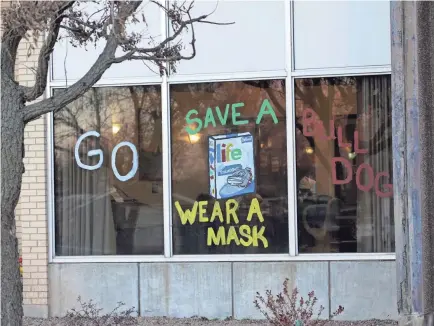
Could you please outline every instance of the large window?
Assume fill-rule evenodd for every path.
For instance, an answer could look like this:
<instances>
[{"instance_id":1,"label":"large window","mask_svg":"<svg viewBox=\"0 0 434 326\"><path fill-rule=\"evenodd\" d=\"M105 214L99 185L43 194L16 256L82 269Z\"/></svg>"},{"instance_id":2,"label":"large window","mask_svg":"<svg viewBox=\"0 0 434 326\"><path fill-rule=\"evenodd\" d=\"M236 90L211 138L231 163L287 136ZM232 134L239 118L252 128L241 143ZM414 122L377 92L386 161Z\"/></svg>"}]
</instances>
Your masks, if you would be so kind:
<instances>
[{"instance_id":1,"label":"large window","mask_svg":"<svg viewBox=\"0 0 434 326\"><path fill-rule=\"evenodd\" d=\"M161 100L159 87L152 86L146 87L119 87L93 88L83 96L54 115L55 187L55 255L66 256L103 255L163 254L163 247L162 146Z\"/></svg>"},{"instance_id":2,"label":"large window","mask_svg":"<svg viewBox=\"0 0 434 326\"><path fill-rule=\"evenodd\" d=\"M193 15L213 13L213 21L220 24L199 24L175 37L183 58L193 56L192 60L180 60L176 66L162 62L168 69L156 69L150 61L132 60L112 65L102 76L95 87L66 107L50 116L49 146L53 148L49 163L50 214L55 235L50 237L50 254L60 262L78 259L70 256L106 256L83 258L83 261L116 261L115 255L129 255L121 260L166 261L197 260L290 260L300 254L306 260L323 259L392 259L395 250L392 181L391 93L390 60L390 9L388 3L299 1L196 1ZM57 42L50 64L50 86L55 93L76 82L102 51L104 44L95 44L95 48L71 47L65 35L60 35L63 42ZM145 4L136 12L146 18L146 23L129 24L130 31L143 36L142 45L173 35L169 18L158 4L149 6ZM91 6L83 11L91 15L96 7ZM342 28L342 17L351 22ZM163 1L168 10L172 1ZM369 17L369 28L364 24Z\"/></svg>"},{"instance_id":3,"label":"large window","mask_svg":"<svg viewBox=\"0 0 434 326\"><path fill-rule=\"evenodd\" d=\"M297 214L299 253L362 252L394 252L394 230L392 180L392 156L390 82L390 76L374 76L372 77L353 77L297 79L295 83L296 136Z\"/></svg>"},{"instance_id":4,"label":"large window","mask_svg":"<svg viewBox=\"0 0 434 326\"><path fill-rule=\"evenodd\" d=\"M286 142L286 123L285 86L283 80L266 80L268 81L225 82L173 85L170 88L172 189L173 246L174 254L288 253L288 220Z\"/></svg>"},{"instance_id":5,"label":"large window","mask_svg":"<svg viewBox=\"0 0 434 326\"><path fill-rule=\"evenodd\" d=\"M293 83L293 99L287 99L285 80L235 81L181 84L163 84L167 89L167 102L161 100L160 86L96 87L54 115L55 255L60 256L110 255L164 255L253 254L288 254L298 238L297 253L389 253L395 251L392 182L392 158L390 80L388 76L297 78ZM172 178L163 181L163 146L171 156L166 173ZM294 128L287 128L287 104L293 102ZM167 103L167 121L163 121L162 103ZM163 186L171 191L163 199ZM288 185L291 192L297 198L288 198ZM294 130L294 134L287 134L287 130Z\"/></svg>"}]
</instances>

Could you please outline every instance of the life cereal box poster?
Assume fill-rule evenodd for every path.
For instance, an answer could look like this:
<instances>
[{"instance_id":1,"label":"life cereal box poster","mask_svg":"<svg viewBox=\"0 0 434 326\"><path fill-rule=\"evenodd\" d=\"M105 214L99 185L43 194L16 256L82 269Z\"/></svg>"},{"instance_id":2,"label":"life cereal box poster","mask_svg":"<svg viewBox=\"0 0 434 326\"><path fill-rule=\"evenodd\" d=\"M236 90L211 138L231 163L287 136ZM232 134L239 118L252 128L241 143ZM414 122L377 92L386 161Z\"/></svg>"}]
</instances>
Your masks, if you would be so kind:
<instances>
[{"instance_id":1,"label":"life cereal box poster","mask_svg":"<svg viewBox=\"0 0 434 326\"><path fill-rule=\"evenodd\" d=\"M249 132L208 136L209 166L209 194L216 199L225 199L252 193L254 193L256 187L254 157L254 146L253 135Z\"/></svg>"}]
</instances>

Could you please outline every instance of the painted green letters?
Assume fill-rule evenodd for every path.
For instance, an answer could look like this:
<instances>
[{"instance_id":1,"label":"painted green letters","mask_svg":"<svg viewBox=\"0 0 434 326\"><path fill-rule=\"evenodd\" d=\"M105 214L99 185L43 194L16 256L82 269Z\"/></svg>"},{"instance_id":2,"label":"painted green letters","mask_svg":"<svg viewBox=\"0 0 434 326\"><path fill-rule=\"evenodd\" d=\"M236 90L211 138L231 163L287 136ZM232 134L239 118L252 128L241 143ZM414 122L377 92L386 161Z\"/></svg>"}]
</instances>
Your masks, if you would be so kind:
<instances>
[{"instance_id":1,"label":"painted green letters","mask_svg":"<svg viewBox=\"0 0 434 326\"><path fill-rule=\"evenodd\" d=\"M277 124L278 122L277 118L273 109L268 99L265 99L262 104L260 110L260 111L256 120L256 124L259 124L261 121L264 114L270 114L273 120L274 124Z\"/></svg>"},{"instance_id":2,"label":"painted green letters","mask_svg":"<svg viewBox=\"0 0 434 326\"><path fill-rule=\"evenodd\" d=\"M225 108L224 115L224 117L223 118L219 107L217 105L216 109L216 112L222 126L226 125L229 113L230 104L227 104Z\"/></svg>"},{"instance_id":3,"label":"painted green letters","mask_svg":"<svg viewBox=\"0 0 434 326\"><path fill-rule=\"evenodd\" d=\"M202 126L202 122L201 119L197 118L190 119L190 116L194 114L195 115L199 114L198 113L198 111L193 109L188 112L185 119L188 125L189 125L195 122L197 125L197 126L194 130L192 129L188 126L186 128L186 132L187 130L188 134L193 135L197 133L201 130Z\"/></svg>"},{"instance_id":4,"label":"painted green letters","mask_svg":"<svg viewBox=\"0 0 434 326\"><path fill-rule=\"evenodd\" d=\"M187 125L185 128L189 135L193 135L199 132L202 128L206 128L211 125L216 128L218 122L223 126L227 125L229 117L229 112L231 109L231 118L233 126L249 124L249 120L241 120L241 114L237 109L245 106L244 102L238 102L240 103L226 104L223 113L219 106L217 106L213 109L212 107L208 107L203 120L197 116L199 111L193 109L188 112L185 118ZM265 99L262 103L256 120L256 124L260 124L264 115L270 115L276 125L278 122L275 112L268 99ZM216 122L214 114L217 115L218 120Z\"/></svg>"},{"instance_id":5,"label":"painted green letters","mask_svg":"<svg viewBox=\"0 0 434 326\"><path fill-rule=\"evenodd\" d=\"M238 111L237 113L237 108L239 107L243 107L244 105L244 103L240 102L242 103L236 103L232 104L232 121L233 125L243 125L248 123L248 120L235 120L241 115Z\"/></svg>"},{"instance_id":6,"label":"painted green letters","mask_svg":"<svg viewBox=\"0 0 434 326\"><path fill-rule=\"evenodd\" d=\"M212 127L216 127L216 123L214 118L213 111L211 107L208 107L207 109L205 118L204 123L204 128L207 128L210 123L214 126Z\"/></svg>"}]
</instances>

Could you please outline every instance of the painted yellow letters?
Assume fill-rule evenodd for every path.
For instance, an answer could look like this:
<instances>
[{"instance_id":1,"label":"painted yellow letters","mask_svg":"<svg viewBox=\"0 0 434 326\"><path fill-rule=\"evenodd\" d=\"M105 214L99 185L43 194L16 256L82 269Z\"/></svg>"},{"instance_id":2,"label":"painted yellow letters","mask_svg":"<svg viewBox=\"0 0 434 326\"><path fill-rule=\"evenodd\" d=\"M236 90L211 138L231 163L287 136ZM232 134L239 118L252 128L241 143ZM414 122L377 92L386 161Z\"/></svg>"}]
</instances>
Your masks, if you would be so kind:
<instances>
[{"instance_id":1,"label":"painted yellow letters","mask_svg":"<svg viewBox=\"0 0 434 326\"><path fill-rule=\"evenodd\" d=\"M239 224L239 220L237 216L236 211L238 208L238 202L234 199L230 199L226 201L226 223L229 224L230 224L230 220L232 215L234 222L234 223Z\"/></svg>"},{"instance_id":2,"label":"painted yellow letters","mask_svg":"<svg viewBox=\"0 0 434 326\"><path fill-rule=\"evenodd\" d=\"M213 228L211 227L208 228L207 237L207 245L210 246L213 244L216 245L224 245L226 244L225 231L223 226L220 226L218 229L217 235L215 232Z\"/></svg>"},{"instance_id":3,"label":"painted yellow letters","mask_svg":"<svg viewBox=\"0 0 434 326\"><path fill-rule=\"evenodd\" d=\"M253 198L250 205L248 214L247 219L247 221L251 221L252 219L253 214L257 214L258 218L261 221L259 222L264 222L264 219L261 211L260 208L259 202L257 198Z\"/></svg>"},{"instance_id":4,"label":"painted yellow letters","mask_svg":"<svg viewBox=\"0 0 434 326\"><path fill-rule=\"evenodd\" d=\"M211 217L210 222L214 222L217 216L219 220L222 224L224 221L223 214L221 210L220 205L218 201L216 201L214 205L213 211Z\"/></svg>"},{"instance_id":5,"label":"painted yellow letters","mask_svg":"<svg viewBox=\"0 0 434 326\"><path fill-rule=\"evenodd\" d=\"M232 241L238 246L242 245L246 247L251 246L258 247L260 241L265 249L268 247L268 241L264 236L265 228L263 225L258 232L258 226L253 226L252 228L248 225L241 225L238 230L235 226L230 226L226 234L224 226L220 226L216 233L213 227L208 227L207 244L208 246L215 245L230 245Z\"/></svg>"},{"instance_id":6,"label":"painted yellow letters","mask_svg":"<svg viewBox=\"0 0 434 326\"><path fill-rule=\"evenodd\" d=\"M235 199L230 199L225 202L225 216L224 216L219 202L215 200L211 217L206 216L208 201L194 202L192 209L183 209L177 200L175 206L180 217L181 222L184 226L188 223L191 225L196 222L196 217L198 214L198 222L202 223L215 222L217 218L221 224L225 223L228 227L222 225L217 228L207 227L207 245L224 246L233 244L246 247L250 246L257 247L261 245L264 249L268 247L268 240L264 237L265 230L265 226L252 226L245 224L238 226L240 222L237 215L238 203ZM251 222L255 214L261 224L265 221L261 211L259 202L257 198L253 198L250 205L246 221Z\"/></svg>"},{"instance_id":7,"label":"painted yellow letters","mask_svg":"<svg viewBox=\"0 0 434 326\"><path fill-rule=\"evenodd\" d=\"M175 204L175 206L177 210L181 220L181 222L184 226L187 222L189 222L191 226L195 221L196 219L197 210L198 206L198 202L195 202L192 209L191 210L187 209L184 211L180 205L178 201L176 201Z\"/></svg>"},{"instance_id":8,"label":"painted yellow letters","mask_svg":"<svg viewBox=\"0 0 434 326\"><path fill-rule=\"evenodd\" d=\"M199 222L207 222L209 221L208 217L203 214L206 214L206 207L208 203L207 201L200 201L199 204Z\"/></svg>"}]
</instances>

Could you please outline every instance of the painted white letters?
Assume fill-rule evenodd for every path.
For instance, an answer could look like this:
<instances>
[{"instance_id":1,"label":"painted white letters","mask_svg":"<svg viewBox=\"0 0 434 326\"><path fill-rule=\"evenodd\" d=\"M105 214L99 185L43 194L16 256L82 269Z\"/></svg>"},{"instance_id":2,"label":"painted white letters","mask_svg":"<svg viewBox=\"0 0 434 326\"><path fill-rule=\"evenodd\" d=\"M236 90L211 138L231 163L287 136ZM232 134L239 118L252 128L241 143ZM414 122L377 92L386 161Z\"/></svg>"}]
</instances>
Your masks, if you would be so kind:
<instances>
[{"instance_id":1,"label":"painted white letters","mask_svg":"<svg viewBox=\"0 0 434 326\"><path fill-rule=\"evenodd\" d=\"M99 161L97 165L91 166L82 163L79 156L79 147L81 143L86 137L91 136L100 137L100 134L96 131L90 131L85 133L79 137L75 146L75 148L74 155L76 160L79 167L86 170L95 170L101 167L103 163L103 153L101 149L93 150L92 150L88 152L88 156L94 156L99 155Z\"/></svg>"},{"instance_id":2,"label":"painted white letters","mask_svg":"<svg viewBox=\"0 0 434 326\"><path fill-rule=\"evenodd\" d=\"M111 164L113 172L116 177L119 181L126 181L132 178L136 173L138 169L138 155L136 147L132 143L128 142L121 142L113 149L111 157ZM104 158L103 153L101 149L90 150L87 154L89 157L99 155L99 160L97 164L93 166L87 165L81 162L79 155L79 149L80 145L86 137L92 136L100 138L100 134L96 131L90 131L85 133L79 137L75 146L74 155L76 160L79 167L86 170L97 170L102 166ZM118 170L116 166L116 155L118 150L125 145L130 148L133 154L132 169L124 176L120 175Z\"/></svg>"},{"instance_id":3,"label":"painted white letters","mask_svg":"<svg viewBox=\"0 0 434 326\"><path fill-rule=\"evenodd\" d=\"M137 150L135 146L129 142L122 142L115 146L115 147L112 152L111 161L113 171L117 179L121 181L126 181L130 179L134 176L138 169L138 155ZM129 173L124 176L121 176L118 171L116 165L116 156L118 149L123 146L128 146L131 150L133 153L133 159L132 164L133 164L132 168Z\"/></svg>"}]
</instances>

